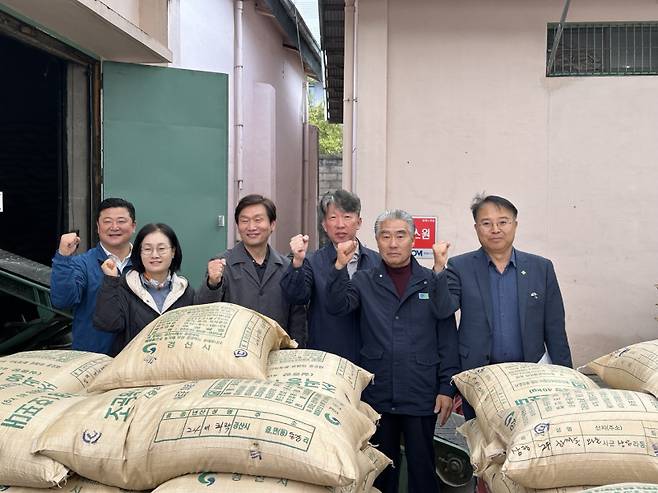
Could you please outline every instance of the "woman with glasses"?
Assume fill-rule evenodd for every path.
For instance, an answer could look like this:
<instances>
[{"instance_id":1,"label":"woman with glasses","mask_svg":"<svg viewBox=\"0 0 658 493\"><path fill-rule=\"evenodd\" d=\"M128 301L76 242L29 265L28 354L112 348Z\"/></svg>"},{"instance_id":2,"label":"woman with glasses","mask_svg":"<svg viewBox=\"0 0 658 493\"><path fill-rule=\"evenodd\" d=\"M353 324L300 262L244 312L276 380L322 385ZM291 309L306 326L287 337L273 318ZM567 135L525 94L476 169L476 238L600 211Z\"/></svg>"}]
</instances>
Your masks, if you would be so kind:
<instances>
[{"instance_id":1,"label":"woman with glasses","mask_svg":"<svg viewBox=\"0 0 658 493\"><path fill-rule=\"evenodd\" d=\"M172 228L162 223L152 223L144 226L137 233L131 254L132 269L124 277L120 276L114 261L108 258L101 266L105 275L97 296L96 306L93 322L95 327L101 330L116 333L115 339L111 356L115 356L148 324L166 311L194 304L195 293L185 278L176 274L182 263L182 250L176 235Z\"/></svg>"}]
</instances>

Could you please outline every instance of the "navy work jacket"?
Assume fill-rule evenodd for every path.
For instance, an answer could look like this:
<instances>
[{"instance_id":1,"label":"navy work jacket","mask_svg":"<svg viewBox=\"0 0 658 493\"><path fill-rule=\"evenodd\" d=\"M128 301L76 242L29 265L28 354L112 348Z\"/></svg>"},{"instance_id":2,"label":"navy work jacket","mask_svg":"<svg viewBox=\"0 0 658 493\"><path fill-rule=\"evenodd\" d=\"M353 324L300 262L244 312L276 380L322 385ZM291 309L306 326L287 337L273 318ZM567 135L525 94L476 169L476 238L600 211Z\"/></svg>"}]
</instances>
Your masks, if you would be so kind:
<instances>
[{"instance_id":1,"label":"navy work jacket","mask_svg":"<svg viewBox=\"0 0 658 493\"><path fill-rule=\"evenodd\" d=\"M458 346L455 320L448 290L446 271L437 274L421 265L412 257L412 274L405 292L400 299L382 261L376 268L357 272L350 282L346 269L332 271L327 284L327 305L331 313L342 315L358 311L360 315L360 330L362 341L360 365L375 374L374 383L365 389L363 399L379 412L424 416L433 414L437 394L452 396L455 392L449 381L459 370Z\"/></svg>"},{"instance_id":2,"label":"navy work jacket","mask_svg":"<svg viewBox=\"0 0 658 493\"><path fill-rule=\"evenodd\" d=\"M306 257L302 266L296 269L290 263L279 284L289 304L309 304L308 313L308 348L326 351L338 355L358 364L360 344L358 313L339 315L329 312L326 296L326 286L330 273L335 270L334 266L337 256L334 245L330 244L312 253ZM373 268L381 263L379 254L360 243L360 253L357 271Z\"/></svg>"}]
</instances>

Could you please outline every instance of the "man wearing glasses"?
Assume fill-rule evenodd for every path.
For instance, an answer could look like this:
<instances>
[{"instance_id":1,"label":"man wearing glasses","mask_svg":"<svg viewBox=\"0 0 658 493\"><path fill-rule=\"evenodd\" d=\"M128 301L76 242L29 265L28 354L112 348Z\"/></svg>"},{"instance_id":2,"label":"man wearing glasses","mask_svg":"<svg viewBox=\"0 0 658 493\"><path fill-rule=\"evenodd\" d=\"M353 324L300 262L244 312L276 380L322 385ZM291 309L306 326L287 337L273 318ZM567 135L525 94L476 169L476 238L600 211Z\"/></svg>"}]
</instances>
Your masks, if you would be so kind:
<instances>
[{"instance_id":1,"label":"man wearing glasses","mask_svg":"<svg viewBox=\"0 0 658 493\"><path fill-rule=\"evenodd\" d=\"M546 258L516 250L513 246L517 224L517 209L509 200L495 195L483 196L477 195L471 207L478 239L482 247L477 250L454 257L448 261L448 284L455 309L461 309L459 328L459 349L462 371L486 365L507 362L546 362L571 367L572 361L565 328L565 314L562 298L552 262ZM472 408L465 403L464 414L467 419L475 417Z\"/></svg>"},{"instance_id":2,"label":"man wearing glasses","mask_svg":"<svg viewBox=\"0 0 658 493\"><path fill-rule=\"evenodd\" d=\"M97 216L97 227L99 242L97 246L80 255L74 255L80 242L77 232L70 232L61 236L59 247L52 260L50 291L52 304L57 308L65 309L72 308L74 312L72 335L72 349L108 354L112 352L115 334L99 331L93 325L92 320L95 309L97 292L103 280L103 274L100 265L108 259L112 259L117 267L120 274L125 274L131 265L130 258L132 247L130 240L136 229L135 209L132 203L120 198L107 198L100 203Z\"/></svg>"}]
</instances>

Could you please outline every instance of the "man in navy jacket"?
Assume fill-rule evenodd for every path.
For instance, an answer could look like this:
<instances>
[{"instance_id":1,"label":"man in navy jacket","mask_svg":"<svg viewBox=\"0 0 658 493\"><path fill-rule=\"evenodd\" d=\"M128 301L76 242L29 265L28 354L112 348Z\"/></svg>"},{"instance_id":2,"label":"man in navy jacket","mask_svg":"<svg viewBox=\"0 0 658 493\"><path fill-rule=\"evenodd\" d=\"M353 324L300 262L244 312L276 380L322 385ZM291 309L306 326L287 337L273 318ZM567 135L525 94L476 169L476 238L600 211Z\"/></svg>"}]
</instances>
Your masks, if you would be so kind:
<instances>
[{"instance_id":1,"label":"man in navy jacket","mask_svg":"<svg viewBox=\"0 0 658 493\"><path fill-rule=\"evenodd\" d=\"M451 377L459 371L456 327L444 269L446 263L448 243L434 244L434 270L422 267L411 255L414 233L413 219L406 211L394 210L381 214L375 223L375 233L382 261L376 268L356 272L350 281L346 266L357 246L355 239L340 243L334 268L329 277L327 285L328 308L331 314L342 315L360 312L360 331L362 339L361 366L375 374L374 383L365 389L363 399L383 415L372 442L394 462L395 469L387 468L374 483L384 493L397 492L400 436L404 436L409 476L409 493L438 493L433 447L433 438L438 412L441 425L445 423L452 409L454 391L450 384Z\"/></svg>"},{"instance_id":2,"label":"man in navy jacket","mask_svg":"<svg viewBox=\"0 0 658 493\"><path fill-rule=\"evenodd\" d=\"M550 260L517 250L513 246L517 224L517 209L509 200L497 196L476 196L471 208L481 249L450 258L448 265L449 287L455 310L461 309L459 328L459 352L462 370L466 370L490 364L506 362L546 362L571 367L572 361L565 328L565 313L561 294L553 266ZM473 409L465 402L464 414L467 419L474 417Z\"/></svg>"},{"instance_id":3,"label":"man in navy jacket","mask_svg":"<svg viewBox=\"0 0 658 493\"><path fill-rule=\"evenodd\" d=\"M94 327L92 321L96 304L96 296L104 276L100 266L107 258L112 258L121 273L125 273L131 266L130 260L131 248L130 239L136 228L134 205L127 201L119 198L107 198L100 203L97 218L97 228L100 242L97 246L80 255L74 255L81 240L74 231L61 236L59 247L54 256L52 262L50 293L53 306L64 309L72 308L74 313L72 333L72 349L108 354L112 354L113 345L115 334L101 331Z\"/></svg>"},{"instance_id":4,"label":"man in navy jacket","mask_svg":"<svg viewBox=\"0 0 658 493\"><path fill-rule=\"evenodd\" d=\"M360 211L361 207L360 199L356 195L344 190L324 195L319 206L322 217L322 225L331 243L307 256L308 235L297 235L291 239L290 245L293 258L282 278L280 284L288 303L292 305L308 305L308 348L325 351L336 354L358 364L361 343L358 327L358 318L356 314L336 315L329 312L325 295L327 279L334 268L337 255L335 246L341 242L355 240L358 246L347 266L350 278L357 270L368 269L379 265L380 260L379 255L356 240L356 235L361 225Z\"/></svg>"}]
</instances>

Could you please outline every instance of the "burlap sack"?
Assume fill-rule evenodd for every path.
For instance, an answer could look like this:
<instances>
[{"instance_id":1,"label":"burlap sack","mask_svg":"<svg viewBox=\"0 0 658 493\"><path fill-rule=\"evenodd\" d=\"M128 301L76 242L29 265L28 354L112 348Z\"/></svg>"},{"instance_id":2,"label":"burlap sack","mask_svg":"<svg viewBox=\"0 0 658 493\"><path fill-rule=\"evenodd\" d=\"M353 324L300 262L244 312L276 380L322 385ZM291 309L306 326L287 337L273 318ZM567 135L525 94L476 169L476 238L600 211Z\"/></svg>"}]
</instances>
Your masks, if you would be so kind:
<instances>
[{"instance_id":1,"label":"burlap sack","mask_svg":"<svg viewBox=\"0 0 658 493\"><path fill-rule=\"evenodd\" d=\"M80 474L102 483L132 489L152 488L174 477L206 471L233 472L258 476L281 477L319 485L342 486L354 482L358 476L357 451L363 448L376 429L374 423L352 406L302 387L266 381L224 379L186 382L178 385L117 390L87 398L46 430L32 449L65 464Z\"/></svg>"},{"instance_id":2,"label":"burlap sack","mask_svg":"<svg viewBox=\"0 0 658 493\"><path fill-rule=\"evenodd\" d=\"M594 493L654 493L658 492L658 484L638 483L617 483L619 484L614 484L602 486L590 489L587 491Z\"/></svg>"},{"instance_id":3,"label":"burlap sack","mask_svg":"<svg viewBox=\"0 0 658 493\"><path fill-rule=\"evenodd\" d=\"M281 478L273 478L247 475L236 473L204 473L187 475L170 480L156 488L152 493L172 493L181 492L196 493L216 491L238 493L267 493L271 492L304 493L371 493L373 481L391 461L383 454L371 446L367 446L364 450L357 453L360 470L358 480L350 485L332 487L313 485Z\"/></svg>"},{"instance_id":4,"label":"burlap sack","mask_svg":"<svg viewBox=\"0 0 658 493\"><path fill-rule=\"evenodd\" d=\"M534 401L542 397L562 390L575 389L598 389L597 385L588 378L575 370L562 366L531 363L504 363L472 369L462 372L452 378L462 395L473 407L478 418L480 427L488 441L493 441L495 437L491 430L490 422L500 411Z\"/></svg>"},{"instance_id":5,"label":"burlap sack","mask_svg":"<svg viewBox=\"0 0 658 493\"><path fill-rule=\"evenodd\" d=\"M378 423L381 417L381 415L371 406L365 402L361 401L357 407L360 411L368 417L368 419L374 423Z\"/></svg>"},{"instance_id":6,"label":"burlap sack","mask_svg":"<svg viewBox=\"0 0 658 493\"><path fill-rule=\"evenodd\" d=\"M507 455L501 471L515 481L532 489L571 486L582 484L601 485L623 482L658 482L658 400L649 394L621 390L601 389L597 390L570 390L546 396L536 401L501 412L492 427L507 447Z\"/></svg>"},{"instance_id":7,"label":"burlap sack","mask_svg":"<svg viewBox=\"0 0 658 493\"><path fill-rule=\"evenodd\" d=\"M272 351L269 356L266 379L279 382L297 384L355 405L359 403L362 391L373 380L373 375L348 360L331 353L315 350L303 349L289 350Z\"/></svg>"},{"instance_id":8,"label":"burlap sack","mask_svg":"<svg viewBox=\"0 0 658 493\"><path fill-rule=\"evenodd\" d=\"M265 379L268 355L271 350L297 346L275 321L247 308L227 303L212 303L212 304L188 306L167 312L145 327L93 383L89 390L93 391L155 385L163 385L191 380L217 378L250 378Z\"/></svg>"},{"instance_id":9,"label":"burlap sack","mask_svg":"<svg viewBox=\"0 0 658 493\"><path fill-rule=\"evenodd\" d=\"M651 393L658 398L658 340L653 340L625 347L598 358L585 365L581 371L591 370L595 373L609 386L613 388L645 392Z\"/></svg>"},{"instance_id":10,"label":"burlap sack","mask_svg":"<svg viewBox=\"0 0 658 493\"><path fill-rule=\"evenodd\" d=\"M15 486L0 486L0 492L19 493L53 492L58 491L62 493L68 492L79 493L131 493L131 491L111 486L101 484L76 475L65 480L62 486L50 488L31 488Z\"/></svg>"},{"instance_id":11,"label":"burlap sack","mask_svg":"<svg viewBox=\"0 0 658 493\"><path fill-rule=\"evenodd\" d=\"M482 432L479 423L479 418L475 418L467 421L456 430L460 434L466 439L467 445L469 450L470 460L475 475L480 476L483 472L492 462L498 460L502 465L506 450L504 445L497 437L493 442L489 442Z\"/></svg>"},{"instance_id":12,"label":"burlap sack","mask_svg":"<svg viewBox=\"0 0 658 493\"><path fill-rule=\"evenodd\" d=\"M0 384L0 484L41 488L47 488L58 484L68 475L68 468L48 457L32 454L31 449L34 441L50 423L65 415L71 406L82 401L84 397L62 392L26 387L19 383Z\"/></svg>"},{"instance_id":13,"label":"burlap sack","mask_svg":"<svg viewBox=\"0 0 658 493\"><path fill-rule=\"evenodd\" d=\"M112 360L109 356L88 352L69 350L42 350L22 352L11 355L0 357L0 383L5 382L9 383L16 382L30 387L74 393L84 391Z\"/></svg>"},{"instance_id":14,"label":"burlap sack","mask_svg":"<svg viewBox=\"0 0 658 493\"><path fill-rule=\"evenodd\" d=\"M490 492L491 493L576 493L587 490L589 491L590 486L580 486L556 488L544 489L539 490L525 487L513 481L501 473L501 464L491 464L482 472L481 477L485 482Z\"/></svg>"}]
</instances>

